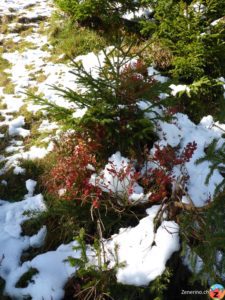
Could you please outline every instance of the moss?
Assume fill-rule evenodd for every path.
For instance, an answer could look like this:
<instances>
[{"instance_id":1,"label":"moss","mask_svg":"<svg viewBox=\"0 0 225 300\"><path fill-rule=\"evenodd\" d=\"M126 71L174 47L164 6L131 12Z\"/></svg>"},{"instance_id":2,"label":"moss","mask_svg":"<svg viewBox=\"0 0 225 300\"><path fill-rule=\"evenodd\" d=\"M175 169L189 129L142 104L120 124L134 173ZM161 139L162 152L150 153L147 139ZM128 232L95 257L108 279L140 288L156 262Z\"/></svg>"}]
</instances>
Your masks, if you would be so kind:
<instances>
[{"instance_id":1,"label":"moss","mask_svg":"<svg viewBox=\"0 0 225 300\"><path fill-rule=\"evenodd\" d=\"M26 5L26 9L30 11L34 11L32 10L34 9L36 4L35 3L31 3Z\"/></svg>"},{"instance_id":2,"label":"moss","mask_svg":"<svg viewBox=\"0 0 225 300\"><path fill-rule=\"evenodd\" d=\"M14 42L13 39L9 39L4 41L3 46L5 52L13 52L17 51L21 53L25 51L27 49L35 49L38 47L34 43L26 41L27 40L22 40L17 43Z\"/></svg>"},{"instance_id":3,"label":"moss","mask_svg":"<svg viewBox=\"0 0 225 300\"><path fill-rule=\"evenodd\" d=\"M16 15L12 13L13 14L4 14L1 18L2 24L6 24L10 23L14 20Z\"/></svg>"},{"instance_id":4,"label":"moss","mask_svg":"<svg viewBox=\"0 0 225 300\"><path fill-rule=\"evenodd\" d=\"M38 87L36 86L32 86L34 87L29 87L26 91L27 94L34 94L38 92ZM28 96L27 100L28 100L31 98Z\"/></svg>"},{"instance_id":5,"label":"moss","mask_svg":"<svg viewBox=\"0 0 225 300\"><path fill-rule=\"evenodd\" d=\"M0 181L5 180L7 181L7 185L0 185L0 198L5 200L12 201L18 201L22 200L27 192L25 185L25 180L28 179L24 174L20 174L16 175L13 173L13 169L9 169L4 175L0 176Z\"/></svg>"},{"instance_id":6,"label":"moss","mask_svg":"<svg viewBox=\"0 0 225 300\"><path fill-rule=\"evenodd\" d=\"M39 27L37 33L42 34L47 34L48 30L47 27L48 29L48 23L47 25L45 21L41 21L39 24Z\"/></svg>"},{"instance_id":7,"label":"moss","mask_svg":"<svg viewBox=\"0 0 225 300\"><path fill-rule=\"evenodd\" d=\"M6 85L10 83L9 75L4 72L1 72L0 75L0 85L1 87L5 87Z\"/></svg>"},{"instance_id":8,"label":"moss","mask_svg":"<svg viewBox=\"0 0 225 300\"><path fill-rule=\"evenodd\" d=\"M0 299L3 300L10 300L12 299L8 297L3 295L3 293L5 285L5 281L1 278L0 279Z\"/></svg>"},{"instance_id":9,"label":"moss","mask_svg":"<svg viewBox=\"0 0 225 300\"><path fill-rule=\"evenodd\" d=\"M15 89L15 85L10 81L8 81L5 85L3 89L3 92L6 94L14 94Z\"/></svg>"},{"instance_id":10,"label":"moss","mask_svg":"<svg viewBox=\"0 0 225 300\"><path fill-rule=\"evenodd\" d=\"M33 122L38 120L42 117L42 114L41 114L38 116L27 110L27 104L23 104L25 105L21 106L18 112L18 116L21 115L23 115L25 119L26 127Z\"/></svg>"},{"instance_id":11,"label":"moss","mask_svg":"<svg viewBox=\"0 0 225 300\"><path fill-rule=\"evenodd\" d=\"M21 163L21 167L25 169L26 169L26 176L29 178L33 178L38 181L39 181L39 177L41 176L44 171L45 167L46 166L48 165L48 161L47 158L42 158L44 159L26 160L22 160ZM41 191L41 187L36 186L36 193L42 192Z\"/></svg>"},{"instance_id":12,"label":"moss","mask_svg":"<svg viewBox=\"0 0 225 300\"><path fill-rule=\"evenodd\" d=\"M17 288L23 288L27 287L29 283L34 282L32 279L33 276L39 273L37 269L35 268L31 268L26 272L24 273L18 281L15 286Z\"/></svg>"},{"instance_id":13,"label":"moss","mask_svg":"<svg viewBox=\"0 0 225 300\"><path fill-rule=\"evenodd\" d=\"M1 101L1 100L5 99L3 97L1 98L0 96L0 110L4 110L7 109L7 105Z\"/></svg>"},{"instance_id":14,"label":"moss","mask_svg":"<svg viewBox=\"0 0 225 300\"><path fill-rule=\"evenodd\" d=\"M35 216L32 218L27 220L21 225L22 231L22 235L25 236L32 236L36 234L42 227L43 226L42 221L42 213L38 214L40 215Z\"/></svg>"},{"instance_id":15,"label":"moss","mask_svg":"<svg viewBox=\"0 0 225 300\"><path fill-rule=\"evenodd\" d=\"M3 23L5 24L1 24L0 29L0 33L5 34L9 33L8 32L8 30L9 28L7 23Z\"/></svg>"},{"instance_id":16,"label":"moss","mask_svg":"<svg viewBox=\"0 0 225 300\"><path fill-rule=\"evenodd\" d=\"M24 28L24 29L20 34L21 37L26 37L32 34L33 32L33 27L28 27L30 28Z\"/></svg>"},{"instance_id":17,"label":"moss","mask_svg":"<svg viewBox=\"0 0 225 300\"><path fill-rule=\"evenodd\" d=\"M31 146L43 147L47 147L49 143L50 142L47 142L43 141L44 138L49 137L50 133L49 131L43 132L41 132L38 130L41 123L42 123L43 115L42 111L39 111L34 114L31 112L27 110L27 103L20 108L18 115L23 115L25 119L25 124L24 128L30 130L30 136L25 140L24 147L24 151L29 150ZM55 132L55 130L51 130L51 134Z\"/></svg>"},{"instance_id":18,"label":"moss","mask_svg":"<svg viewBox=\"0 0 225 300\"><path fill-rule=\"evenodd\" d=\"M29 75L30 79L38 82L39 83L44 82L47 78L47 77L43 72L42 70L39 71L30 73Z\"/></svg>"},{"instance_id":19,"label":"moss","mask_svg":"<svg viewBox=\"0 0 225 300\"><path fill-rule=\"evenodd\" d=\"M3 116L0 112L0 122L1 122L5 120L5 116Z\"/></svg>"},{"instance_id":20,"label":"moss","mask_svg":"<svg viewBox=\"0 0 225 300\"><path fill-rule=\"evenodd\" d=\"M44 82L47 78L47 76L43 74L40 74L36 79L38 83Z\"/></svg>"},{"instance_id":21,"label":"moss","mask_svg":"<svg viewBox=\"0 0 225 300\"><path fill-rule=\"evenodd\" d=\"M51 62L55 64L64 63L68 62L68 57L65 55L62 56L56 53L51 53L51 56L49 57L44 58L44 60L46 63Z\"/></svg>"},{"instance_id":22,"label":"moss","mask_svg":"<svg viewBox=\"0 0 225 300\"><path fill-rule=\"evenodd\" d=\"M47 76L42 72L37 72L35 75L35 80L39 83L44 82L47 78Z\"/></svg>"},{"instance_id":23,"label":"moss","mask_svg":"<svg viewBox=\"0 0 225 300\"><path fill-rule=\"evenodd\" d=\"M35 44L31 42L23 41L21 41L18 45L17 47L16 45L16 50L20 52L20 53L23 52L28 49L37 49L38 46Z\"/></svg>"},{"instance_id":24,"label":"moss","mask_svg":"<svg viewBox=\"0 0 225 300\"><path fill-rule=\"evenodd\" d=\"M15 175L13 172L13 168L9 169L6 173L0 176L0 181L5 180L7 181L7 185L0 185L0 199L2 199L10 201L19 201L23 199L24 199L24 195L27 194L27 190L25 185L25 181L31 178L38 181L39 183L39 179L44 170L44 166L48 164L48 161L42 160L21 160L20 165L20 166L26 170L25 174L21 174ZM35 191L37 193L41 193L41 188L38 184Z\"/></svg>"},{"instance_id":25,"label":"moss","mask_svg":"<svg viewBox=\"0 0 225 300\"><path fill-rule=\"evenodd\" d=\"M17 10L11 7L8 8L8 9L11 13L15 13L16 11Z\"/></svg>"},{"instance_id":26,"label":"moss","mask_svg":"<svg viewBox=\"0 0 225 300\"><path fill-rule=\"evenodd\" d=\"M11 94L14 93L14 87L15 87L11 81L8 74L5 72L4 71L12 66L11 65L11 64L0 55L0 86L3 87L4 87L3 92L7 94Z\"/></svg>"},{"instance_id":27,"label":"moss","mask_svg":"<svg viewBox=\"0 0 225 300\"><path fill-rule=\"evenodd\" d=\"M0 152L2 155L5 149L8 145L9 141L8 128L7 126L3 126L1 127L0 128L0 133L5 135L3 139L2 137L0 140Z\"/></svg>"},{"instance_id":28,"label":"moss","mask_svg":"<svg viewBox=\"0 0 225 300\"><path fill-rule=\"evenodd\" d=\"M40 49L43 51L49 51L49 44L44 44Z\"/></svg>"},{"instance_id":29,"label":"moss","mask_svg":"<svg viewBox=\"0 0 225 300\"><path fill-rule=\"evenodd\" d=\"M85 269L80 268L76 274L76 275L70 278L65 287L65 296L62 300L71 299L80 299L96 299L105 299L128 300L147 300L151 299L157 300L161 300L178 299L174 297L168 299L164 292L165 291L169 282L170 274L169 270L166 269L164 273L155 280L146 286L138 286L122 284L117 282L116 275L116 268L110 270L98 269L93 270L89 269ZM118 267L122 268L123 266Z\"/></svg>"},{"instance_id":30,"label":"moss","mask_svg":"<svg viewBox=\"0 0 225 300\"><path fill-rule=\"evenodd\" d=\"M36 128L32 128L32 134L33 134L30 138L26 140L24 147L24 151L28 151L32 146L34 146L42 148L47 148L49 144L50 143L43 140L48 137L49 139L49 134L48 132L44 133L40 133L39 131L35 131Z\"/></svg>"},{"instance_id":31,"label":"moss","mask_svg":"<svg viewBox=\"0 0 225 300\"><path fill-rule=\"evenodd\" d=\"M26 65L25 66L26 70L30 71L34 69L35 65L33 64L28 64Z\"/></svg>"},{"instance_id":32,"label":"moss","mask_svg":"<svg viewBox=\"0 0 225 300\"><path fill-rule=\"evenodd\" d=\"M2 56L0 56L0 71L2 71L10 67L11 65L10 64L6 59L2 58Z\"/></svg>"},{"instance_id":33,"label":"moss","mask_svg":"<svg viewBox=\"0 0 225 300\"><path fill-rule=\"evenodd\" d=\"M47 230L47 234L45 242L41 250L43 252L57 249L60 244L65 243L70 243L79 232L81 224L90 230L88 231L93 233L95 229L95 225L91 218L87 221L87 216L91 207L87 206L76 205L76 203L63 202L58 199L52 198L45 194L46 203L48 207L48 211L44 212L38 216L36 221L31 219L25 223L24 232L30 234L34 232L32 228L35 221L35 230L37 230L46 224Z\"/></svg>"},{"instance_id":34,"label":"moss","mask_svg":"<svg viewBox=\"0 0 225 300\"><path fill-rule=\"evenodd\" d=\"M0 133L3 134L7 134L8 130L8 126L4 125L5 126L1 126L0 129Z\"/></svg>"}]
</instances>

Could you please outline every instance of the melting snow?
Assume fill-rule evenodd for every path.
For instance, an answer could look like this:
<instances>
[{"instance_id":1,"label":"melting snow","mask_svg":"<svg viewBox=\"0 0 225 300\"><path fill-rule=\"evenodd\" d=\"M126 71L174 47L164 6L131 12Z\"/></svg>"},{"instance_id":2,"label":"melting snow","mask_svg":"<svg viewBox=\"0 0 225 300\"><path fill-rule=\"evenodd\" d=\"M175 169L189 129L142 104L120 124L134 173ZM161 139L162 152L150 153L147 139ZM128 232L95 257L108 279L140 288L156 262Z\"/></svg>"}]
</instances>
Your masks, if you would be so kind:
<instances>
[{"instance_id":1,"label":"melting snow","mask_svg":"<svg viewBox=\"0 0 225 300\"><path fill-rule=\"evenodd\" d=\"M132 228L121 228L119 234L113 235L109 241L105 241L105 249L108 257L111 261L111 266L113 266L115 262L115 255L118 255L119 263L125 263L124 267L119 268L117 275L118 282L125 284L140 286L146 285L164 272L166 263L173 253L179 250L179 227L174 221L163 221L154 235L154 219L160 207L161 206L154 206L147 210L148 216L142 219L136 227ZM153 241L155 242L153 246Z\"/></svg>"}]
</instances>

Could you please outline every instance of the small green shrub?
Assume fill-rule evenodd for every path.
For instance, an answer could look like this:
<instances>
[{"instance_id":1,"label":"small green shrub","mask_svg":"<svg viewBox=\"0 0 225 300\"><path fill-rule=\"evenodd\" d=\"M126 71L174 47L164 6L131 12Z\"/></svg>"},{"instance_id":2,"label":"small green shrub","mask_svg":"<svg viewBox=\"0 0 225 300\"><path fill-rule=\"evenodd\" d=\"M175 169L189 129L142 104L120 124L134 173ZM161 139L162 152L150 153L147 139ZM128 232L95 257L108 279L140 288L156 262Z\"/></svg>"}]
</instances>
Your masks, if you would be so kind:
<instances>
[{"instance_id":1,"label":"small green shrub","mask_svg":"<svg viewBox=\"0 0 225 300\"><path fill-rule=\"evenodd\" d=\"M95 239L94 242L93 247L96 253L98 260L98 264L95 266L90 264L87 255L87 249L85 239L86 233L82 227L79 234L75 239L78 243L78 245L74 247L74 250L80 250L81 254L80 258L69 257L68 259L71 265L78 268L74 277L70 280L65 288L66 290L66 297L68 298L71 293L74 299L107 300L145 300L149 299L160 300L164 299L164 293L170 281L171 271L167 269L163 274L157 278L146 287L136 287L117 283L116 273L119 269L124 267L126 263L119 263L118 252L118 246L115 246L113 254L115 258L115 264L113 268L109 269L108 264L110 263L104 259L104 250L99 239Z\"/></svg>"},{"instance_id":2,"label":"small green shrub","mask_svg":"<svg viewBox=\"0 0 225 300\"><path fill-rule=\"evenodd\" d=\"M208 22L209 23L211 23L213 21L222 17L224 17L225 13L225 4L223 0L205 0L203 1L202 1L205 6L206 4L206 12L205 12Z\"/></svg>"},{"instance_id":3,"label":"small green shrub","mask_svg":"<svg viewBox=\"0 0 225 300\"><path fill-rule=\"evenodd\" d=\"M218 9L223 6L220 1L202 1L205 6L202 12L197 12L193 1L172 1L159 0L154 6L154 18L157 25L153 34L154 38L168 47L173 55L171 63L171 69L168 69L169 73L175 78L190 83L199 79L204 76L209 76L215 79L224 73L224 29L222 25L210 26L211 14L219 16L222 16L222 12Z\"/></svg>"},{"instance_id":4,"label":"small green shrub","mask_svg":"<svg viewBox=\"0 0 225 300\"><path fill-rule=\"evenodd\" d=\"M189 90L182 91L177 95L177 99L179 103L181 111L187 114L193 121L197 123L201 120L202 116L209 115L209 114L215 116L217 119L222 120L224 119L224 110L225 106L223 94L224 92L223 87L223 83L218 80L213 79L205 76L195 81L189 85Z\"/></svg>"},{"instance_id":5,"label":"small green shrub","mask_svg":"<svg viewBox=\"0 0 225 300\"><path fill-rule=\"evenodd\" d=\"M225 173L225 141L219 148L218 146L218 142L215 138L211 144L210 144L206 150L206 155L203 157L199 158L196 162L196 164L199 164L205 161L210 161L211 163L210 168L209 166L210 171L207 175L205 183L209 185L209 181L215 170L218 170L224 177ZM218 193L225 185L225 177L221 182L216 188L215 193L218 194Z\"/></svg>"},{"instance_id":6,"label":"small green shrub","mask_svg":"<svg viewBox=\"0 0 225 300\"><path fill-rule=\"evenodd\" d=\"M198 41L194 41L191 43L187 44L183 41L182 40L178 42L177 42L175 51L177 52L174 56L173 60L172 61L172 65L173 69L171 71L173 77L178 78L181 80L186 80L188 81L193 79L193 78L197 79L201 78L204 74L204 68L205 64L204 59L204 47L202 43Z\"/></svg>"},{"instance_id":7,"label":"small green shrub","mask_svg":"<svg viewBox=\"0 0 225 300\"><path fill-rule=\"evenodd\" d=\"M76 0L55 0L55 2L60 8L81 24L86 25L93 27L99 26L99 24L103 26L108 25L110 26L115 23L119 25L120 20L124 13L128 11L135 11L139 7L144 5L140 1L126 0L118 1L112 0L114 1L98 0L86 0L82 1Z\"/></svg>"},{"instance_id":8,"label":"small green shrub","mask_svg":"<svg viewBox=\"0 0 225 300\"><path fill-rule=\"evenodd\" d=\"M181 233L183 240L185 250L187 243L191 252L191 262L194 273L194 280L199 280L204 284L218 282L225 284L223 275L225 271L225 235L223 230L225 223L224 192L223 190L212 202L210 202L206 207L196 211L188 212L186 211L180 218ZM196 256L197 255L201 258L202 262L201 268L195 266L197 263Z\"/></svg>"},{"instance_id":9,"label":"small green shrub","mask_svg":"<svg viewBox=\"0 0 225 300\"><path fill-rule=\"evenodd\" d=\"M157 96L159 92L160 86L152 77L148 75L147 67L141 59L137 60L138 54L131 54L132 45L124 47L120 45L115 47L108 53L103 50L105 59L105 63L99 66L97 72L99 75L97 77L90 72L86 71L82 63L78 62L74 62L74 71L71 72L76 76L76 82L79 87L85 87L85 91L80 92L80 90L64 89L54 86L53 88L56 90L68 101L75 104L79 108L88 110L81 118L73 118L74 110L58 106L39 97L35 97L37 102L43 104L46 109L59 121L68 128L72 128L82 132L86 132L91 138L99 143L104 139L106 153L107 157L119 150L122 154L126 154L131 150L136 148L138 152L144 144L151 144L155 138L154 131L154 121L160 117L154 110L155 106L159 106L160 102ZM139 106L139 101L146 98L147 108L143 110ZM152 119L146 118L145 114L151 111L153 115ZM131 61L135 57L136 62ZM147 102L148 99L152 102Z\"/></svg>"}]
</instances>

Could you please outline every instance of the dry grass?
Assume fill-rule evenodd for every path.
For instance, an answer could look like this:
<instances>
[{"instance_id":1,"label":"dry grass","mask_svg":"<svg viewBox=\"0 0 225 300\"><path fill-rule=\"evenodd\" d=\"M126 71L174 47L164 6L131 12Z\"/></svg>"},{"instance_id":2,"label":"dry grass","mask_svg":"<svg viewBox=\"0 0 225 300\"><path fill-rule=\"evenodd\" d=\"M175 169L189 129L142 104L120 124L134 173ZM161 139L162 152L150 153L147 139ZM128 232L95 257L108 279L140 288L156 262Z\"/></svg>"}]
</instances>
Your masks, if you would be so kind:
<instances>
[{"instance_id":1,"label":"dry grass","mask_svg":"<svg viewBox=\"0 0 225 300\"><path fill-rule=\"evenodd\" d=\"M157 42L155 42L151 44L150 52L150 56L153 62L153 64L156 68L160 70L164 70L168 69L171 65L173 56L171 50L167 47Z\"/></svg>"}]
</instances>

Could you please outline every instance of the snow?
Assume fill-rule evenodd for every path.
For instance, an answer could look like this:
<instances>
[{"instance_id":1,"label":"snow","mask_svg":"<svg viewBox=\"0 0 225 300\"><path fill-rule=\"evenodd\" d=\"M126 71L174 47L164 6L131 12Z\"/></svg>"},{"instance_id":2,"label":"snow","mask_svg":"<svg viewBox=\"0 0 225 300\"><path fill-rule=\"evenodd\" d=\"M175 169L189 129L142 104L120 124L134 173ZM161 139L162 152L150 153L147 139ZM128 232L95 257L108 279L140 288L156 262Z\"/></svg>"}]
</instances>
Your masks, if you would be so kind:
<instances>
[{"instance_id":1,"label":"snow","mask_svg":"<svg viewBox=\"0 0 225 300\"><path fill-rule=\"evenodd\" d=\"M22 128L25 124L24 117L22 116L20 116L10 122L9 123L9 135L14 136L18 135L24 137L26 137L30 135L30 131Z\"/></svg>"},{"instance_id":2,"label":"snow","mask_svg":"<svg viewBox=\"0 0 225 300\"><path fill-rule=\"evenodd\" d=\"M50 142L47 147L48 148L42 147L32 146L28 151L24 151L22 147L17 147L17 153L13 154L12 155L7 157L8 158L4 157L1 159L6 162L4 167L0 170L0 174L3 174L11 168L14 168L14 174L18 174L25 173L25 170L19 166L21 160L30 160L41 159L43 158L50 152L54 149L54 143Z\"/></svg>"},{"instance_id":3,"label":"snow","mask_svg":"<svg viewBox=\"0 0 225 300\"><path fill-rule=\"evenodd\" d=\"M34 18L50 16L53 10L49 0L1 0L0 5L0 15L13 15L9 10L15 10L14 16L18 18L26 17L33 31L28 37L23 37L16 33L1 35L1 40L8 39L13 39L14 43L27 42L34 43L34 49L27 49L23 52L4 52L2 57L10 62L10 68L6 71L15 87L14 94L5 94L2 87L0 90L1 103L6 104L6 109L1 109L0 113L5 117L4 121L0 122L0 126L8 126L9 141L4 153L0 158L5 164L0 171L2 175L12 167L14 175L23 174L27 171L20 166L21 159L40 159L53 150L54 145L49 136L47 140L48 144L46 148L33 146L28 150L24 150L23 140L17 140L27 138L30 134L29 130L25 129L25 118L19 111L22 106L27 103L26 89L37 89L37 94L41 94L46 98L65 107L69 105L47 85L67 86L74 87L74 76L69 72L72 67L64 64L56 64L47 60L51 58L50 52L42 50L42 46L48 44L48 37L38 33L38 24L34 23ZM73 246L77 245L76 242L59 246L57 250L38 255L32 260L21 263L21 255L32 247L36 248L43 245L47 231L45 225L33 236L23 236L21 226L24 221L32 217L34 212L40 212L46 209L42 195L34 195L36 181L29 179L25 182L27 193L22 201L13 203L0 200L0 258L1 264L0 275L6 282L5 293L18 300L23 299L30 295L32 299L62 299L64 292L63 288L69 277L75 272L76 268L70 266L65 260L70 256L80 256L79 251L74 251ZM35 268L39 271L32 279L35 283L30 282L26 288L16 288L16 284L21 276L31 268ZM44 119L37 131L49 133L58 128L57 124ZM27 108L35 112L41 109L43 115L47 115L41 106L28 103ZM47 79L39 83L34 79L34 75L41 70ZM17 24L12 22L9 29L13 31ZM2 180L1 185L7 185L6 181ZM77 111L77 116L81 115L83 111ZM1 134L1 138L5 138L5 134ZM25 9L29 6L29 10Z\"/></svg>"},{"instance_id":4,"label":"snow","mask_svg":"<svg viewBox=\"0 0 225 300\"><path fill-rule=\"evenodd\" d=\"M55 123L57 122L54 122L50 123L49 120L43 120L38 129L38 131L42 132L51 131L55 129L57 129L60 127Z\"/></svg>"},{"instance_id":5,"label":"snow","mask_svg":"<svg viewBox=\"0 0 225 300\"><path fill-rule=\"evenodd\" d=\"M12 15L12 10L16 12L17 15L29 18L31 19L40 16L40 15L48 17L50 16L52 12L52 8L50 7L49 2L48 0L26 0L28 1L20 0L2 0L0 4L0 16L3 15ZM31 15L32 10L34 10L38 8L38 11L34 11ZM28 11L27 7L28 8L30 9Z\"/></svg>"},{"instance_id":6,"label":"snow","mask_svg":"<svg viewBox=\"0 0 225 300\"><path fill-rule=\"evenodd\" d=\"M162 83L163 83L167 82L169 78L165 76L162 76L158 71L154 69L155 68L151 66L151 67L148 68L148 75L153 77L156 80Z\"/></svg>"},{"instance_id":7,"label":"snow","mask_svg":"<svg viewBox=\"0 0 225 300\"><path fill-rule=\"evenodd\" d=\"M206 11L206 9L205 5L204 5L198 1L197 2L192 5L192 6L194 10L194 12L202 14Z\"/></svg>"},{"instance_id":8,"label":"snow","mask_svg":"<svg viewBox=\"0 0 225 300\"><path fill-rule=\"evenodd\" d=\"M30 237L30 246L34 248L38 248L42 246L44 243L47 232L47 230L46 226L43 226L38 232L37 234Z\"/></svg>"},{"instance_id":9,"label":"snow","mask_svg":"<svg viewBox=\"0 0 225 300\"><path fill-rule=\"evenodd\" d=\"M20 263L20 259L22 252L30 247L30 237L26 236L21 236L22 228L21 230L21 225L25 220L29 219L28 215L23 213L29 210L37 211L45 211L45 205L43 201L43 197L41 195L37 195L24 200L19 202L11 203L6 201L0 200L0 228L1 232L0 239L0 257L2 258L0 272L0 276L3 277L7 282L8 276L16 270Z\"/></svg>"},{"instance_id":10,"label":"snow","mask_svg":"<svg viewBox=\"0 0 225 300\"><path fill-rule=\"evenodd\" d=\"M31 179L30 179L26 181L26 186L28 193L25 197L32 197L34 193L35 188L37 184L37 182Z\"/></svg>"},{"instance_id":11,"label":"snow","mask_svg":"<svg viewBox=\"0 0 225 300\"><path fill-rule=\"evenodd\" d=\"M99 67L103 66L105 61L105 53L107 54L111 52L114 48L114 47L110 46L112 47L107 47L104 51L100 51L97 56L96 54L92 52L85 55L81 55L77 57L76 56L75 62L81 62L86 72L91 73L93 77L93 78L97 78L99 75Z\"/></svg>"},{"instance_id":12,"label":"snow","mask_svg":"<svg viewBox=\"0 0 225 300\"><path fill-rule=\"evenodd\" d=\"M17 146L11 145L7 147L6 146L5 150L8 154L9 153L15 152L21 149L23 149L23 146Z\"/></svg>"},{"instance_id":13,"label":"snow","mask_svg":"<svg viewBox=\"0 0 225 300\"><path fill-rule=\"evenodd\" d=\"M53 150L54 146L54 143L51 142L48 146L47 148L42 147L32 146L29 151L25 152L23 152L22 157L24 159L31 159L31 160L44 158L49 152Z\"/></svg>"},{"instance_id":14,"label":"snow","mask_svg":"<svg viewBox=\"0 0 225 300\"><path fill-rule=\"evenodd\" d=\"M20 108L21 108L24 103L23 99L21 98L19 98L11 94L7 95L0 92L0 95L4 97L2 101L5 105L6 104L8 111L9 112L13 113L18 112Z\"/></svg>"},{"instance_id":15,"label":"snow","mask_svg":"<svg viewBox=\"0 0 225 300\"><path fill-rule=\"evenodd\" d=\"M75 113L73 113L73 117L76 118L82 118L85 114L87 110L87 108L82 108L84 109L76 109Z\"/></svg>"},{"instance_id":16,"label":"snow","mask_svg":"<svg viewBox=\"0 0 225 300\"><path fill-rule=\"evenodd\" d=\"M163 221L154 236L154 219L160 207L161 206L154 206L147 210L148 216L142 219L136 227L132 228L121 228L119 234L113 235L109 241L105 241L104 247L107 253L106 257L112 262L116 254L120 263L125 263L125 267L120 267L117 273L117 281L123 283L138 286L142 286L147 285L158 276L159 276L164 272L166 263L173 253L179 250L179 227L174 221ZM153 246L153 241L155 242Z\"/></svg>"},{"instance_id":17,"label":"snow","mask_svg":"<svg viewBox=\"0 0 225 300\"><path fill-rule=\"evenodd\" d=\"M164 146L169 145L173 147L177 147L180 143L180 141L183 135L181 129L175 124L159 121L158 124L158 128L157 132L159 137L161 147L163 144Z\"/></svg>"},{"instance_id":18,"label":"snow","mask_svg":"<svg viewBox=\"0 0 225 300\"><path fill-rule=\"evenodd\" d=\"M203 261L202 260L197 254L193 254L191 251L190 247L187 246L187 248L185 254L182 258L183 263L187 266L190 271L195 273L195 274L199 273L202 269L203 265ZM193 261L194 263L194 264L192 263Z\"/></svg>"},{"instance_id":19,"label":"snow","mask_svg":"<svg viewBox=\"0 0 225 300\"><path fill-rule=\"evenodd\" d=\"M20 167L16 165L13 171L14 174L16 175L21 174L25 174L26 170L25 169Z\"/></svg>"},{"instance_id":20,"label":"snow","mask_svg":"<svg viewBox=\"0 0 225 300\"><path fill-rule=\"evenodd\" d=\"M111 156L108 161L109 161L105 168L101 171L99 175L96 174L92 174L90 181L92 185L100 187L103 191L114 194L120 198L123 198L129 195L129 199L136 201L143 197L143 189L138 183L133 180L133 176L135 171L133 167L130 168L131 164L130 165L130 160L122 156L120 152L117 152Z\"/></svg>"},{"instance_id":21,"label":"snow","mask_svg":"<svg viewBox=\"0 0 225 300\"><path fill-rule=\"evenodd\" d=\"M183 91L190 92L190 88L186 85L178 84L180 85L171 84L170 87L172 91L171 92L172 95L175 96L180 92Z\"/></svg>"},{"instance_id":22,"label":"snow","mask_svg":"<svg viewBox=\"0 0 225 300\"><path fill-rule=\"evenodd\" d=\"M32 180L27 180L26 185L28 192L23 201L12 203L6 201L0 200L0 229L1 233L0 238L0 258L1 262L0 275L6 282L5 290L5 294L9 295L15 299L23 299L28 295L37 300L42 299L62 299L64 292L63 287L70 276L75 272L76 268L72 267L65 261L69 256L80 257L80 251L72 249L78 243L72 242L67 245L61 245L54 251L50 251L37 256L30 261L26 261L21 265L20 259L23 252L29 250L30 247L37 248L43 245L47 231L45 226L40 229L36 234L30 237L21 235L22 231L21 226L23 222L31 218L32 214L28 214L28 212L40 212L45 210L46 208L41 194L32 196L36 182ZM26 288L16 288L16 284L22 275L31 268L35 268L39 271L32 279L34 283L30 282Z\"/></svg>"},{"instance_id":23,"label":"snow","mask_svg":"<svg viewBox=\"0 0 225 300\"><path fill-rule=\"evenodd\" d=\"M134 12L132 11L127 11L123 16L124 19L131 20L139 18L143 18L148 19L150 14L153 12L153 8L152 10L151 6L149 6L145 8L140 8Z\"/></svg>"},{"instance_id":24,"label":"snow","mask_svg":"<svg viewBox=\"0 0 225 300\"><path fill-rule=\"evenodd\" d=\"M198 125L194 124L187 116L178 112L174 117L172 124L160 121L159 124L158 132L160 140L155 143L161 146L169 145L173 147L179 146L181 153L188 143L197 142L197 148L189 162L185 163L184 167L189 177L186 188L187 188L188 193L196 207L200 207L206 205L207 201L214 195L216 187L224 179L216 169L210 178L208 186L205 182L207 176L209 172L211 163L208 161L196 165L196 160L204 156L205 156L205 150L214 139L219 140L225 140L221 137L223 133L212 126L213 122L212 116L204 117ZM176 167L173 169L176 179L182 176L182 170ZM187 201L186 196L182 200Z\"/></svg>"},{"instance_id":25,"label":"snow","mask_svg":"<svg viewBox=\"0 0 225 300\"><path fill-rule=\"evenodd\" d=\"M224 21L224 17L222 17L220 18L215 20L210 24L213 26L215 26L219 24L219 23L223 23Z\"/></svg>"},{"instance_id":26,"label":"snow","mask_svg":"<svg viewBox=\"0 0 225 300\"><path fill-rule=\"evenodd\" d=\"M24 299L24 296L28 295L34 300L46 299L50 299L59 300L63 298L64 294L64 286L70 276L75 273L77 267L71 267L67 261L66 263L67 257L72 256L78 258L80 257L80 250L73 250L73 247L77 245L76 241L66 245L62 245L58 247L55 251L51 251L41 254L37 256L32 260L24 263L15 270L8 278L5 290L5 294L10 294L10 296L20 300ZM15 286L20 277L31 268L37 269L38 273L33 276L32 278L33 284L31 281L26 288L16 288Z\"/></svg>"}]
</instances>

